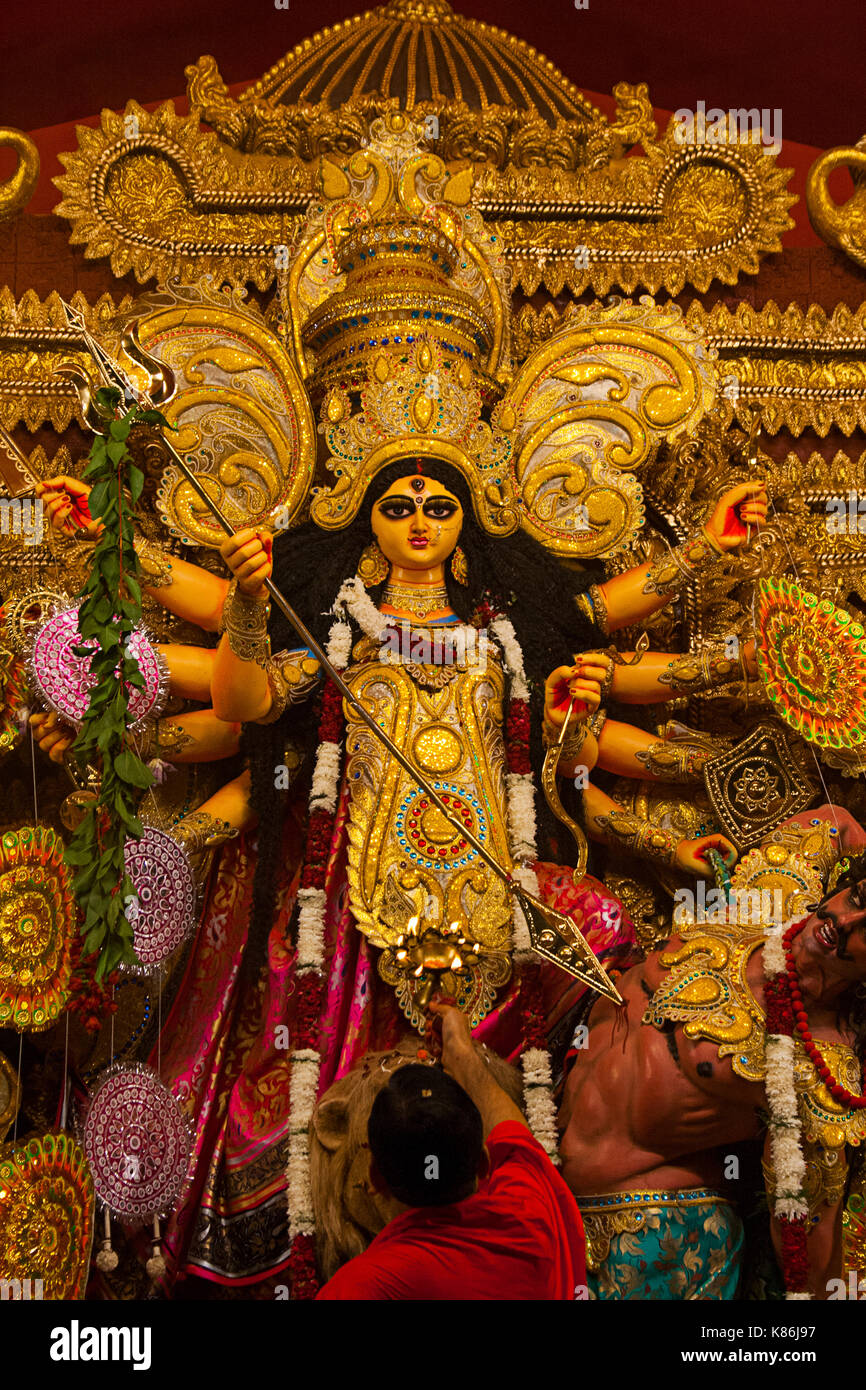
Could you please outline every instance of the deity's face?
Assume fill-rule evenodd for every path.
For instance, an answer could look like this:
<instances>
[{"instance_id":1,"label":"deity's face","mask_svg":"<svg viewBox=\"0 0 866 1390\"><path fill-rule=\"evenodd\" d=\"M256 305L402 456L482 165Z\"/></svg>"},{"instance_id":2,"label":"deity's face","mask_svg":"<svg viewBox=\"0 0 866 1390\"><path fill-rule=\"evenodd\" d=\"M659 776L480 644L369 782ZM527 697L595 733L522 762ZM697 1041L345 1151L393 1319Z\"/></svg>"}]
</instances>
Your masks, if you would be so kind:
<instances>
[{"instance_id":1,"label":"deity's face","mask_svg":"<svg viewBox=\"0 0 866 1390\"><path fill-rule=\"evenodd\" d=\"M866 980L866 881L850 885L837 893L810 914L798 941L802 943L795 957L798 973L802 981L808 983L816 995L837 988L840 983L854 983Z\"/></svg>"},{"instance_id":2,"label":"deity's face","mask_svg":"<svg viewBox=\"0 0 866 1390\"><path fill-rule=\"evenodd\" d=\"M444 564L457 546L463 522L463 509L459 499L437 480L415 473L396 480L382 497L373 505L371 516L372 529L387 560L394 566L403 570L428 571Z\"/></svg>"}]
</instances>

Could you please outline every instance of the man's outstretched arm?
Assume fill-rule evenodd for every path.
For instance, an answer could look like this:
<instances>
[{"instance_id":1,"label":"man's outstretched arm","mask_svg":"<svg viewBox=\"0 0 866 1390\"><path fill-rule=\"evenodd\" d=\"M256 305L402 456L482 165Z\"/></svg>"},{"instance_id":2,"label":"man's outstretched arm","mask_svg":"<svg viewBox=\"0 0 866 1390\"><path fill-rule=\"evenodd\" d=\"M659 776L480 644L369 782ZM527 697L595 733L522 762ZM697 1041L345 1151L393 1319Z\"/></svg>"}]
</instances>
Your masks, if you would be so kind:
<instances>
[{"instance_id":1,"label":"man's outstretched arm","mask_svg":"<svg viewBox=\"0 0 866 1390\"><path fill-rule=\"evenodd\" d=\"M518 1123L528 1128L525 1116L493 1078L488 1065L472 1040L468 1019L458 1008L434 1002L430 1007L441 1017L443 1048L441 1061L444 1068L468 1094L481 1114L485 1137L499 1124L508 1121Z\"/></svg>"}]
</instances>

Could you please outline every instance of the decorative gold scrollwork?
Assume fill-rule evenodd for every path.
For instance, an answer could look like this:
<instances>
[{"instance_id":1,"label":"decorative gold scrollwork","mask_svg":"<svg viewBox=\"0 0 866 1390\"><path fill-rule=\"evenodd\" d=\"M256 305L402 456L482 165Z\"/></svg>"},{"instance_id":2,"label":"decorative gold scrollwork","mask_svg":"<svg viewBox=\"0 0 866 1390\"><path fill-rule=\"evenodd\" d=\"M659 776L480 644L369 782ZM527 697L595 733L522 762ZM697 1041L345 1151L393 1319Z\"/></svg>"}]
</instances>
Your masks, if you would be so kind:
<instances>
[{"instance_id":1,"label":"decorative gold scrollwork","mask_svg":"<svg viewBox=\"0 0 866 1390\"><path fill-rule=\"evenodd\" d=\"M704 344L685 328L679 309L659 307L646 297L638 304L617 302L601 310L597 305L578 308L556 333L532 352L517 374L494 418L514 420L516 480L523 506L522 525L556 552L587 558L619 551L633 540L644 520L642 490L634 474L652 457L662 437L676 437L692 429L714 401L714 371Z\"/></svg>"}]
</instances>

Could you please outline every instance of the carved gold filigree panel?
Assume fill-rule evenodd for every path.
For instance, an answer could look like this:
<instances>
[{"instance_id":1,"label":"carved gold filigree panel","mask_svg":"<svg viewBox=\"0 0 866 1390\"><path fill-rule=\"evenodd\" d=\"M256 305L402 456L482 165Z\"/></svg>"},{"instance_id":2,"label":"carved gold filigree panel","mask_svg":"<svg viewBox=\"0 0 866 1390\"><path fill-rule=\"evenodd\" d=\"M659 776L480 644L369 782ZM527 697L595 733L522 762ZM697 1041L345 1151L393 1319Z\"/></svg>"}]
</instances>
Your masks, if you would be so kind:
<instances>
[{"instance_id":1,"label":"carved gold filigree panel","mask_svg":"<svg viewBox=\"0 0 866 1390\"><path fill-rule=\"evenodd\" d=\"M39 179L40 161L38 149L32 140L22 131L3 125L0 129L0 147L12 148L16 156L16 167L13 173L0 184L0 220L10 218L23 210L36 188Z\"/></svg>"},{"instance_id":2,"label":"carved gold filigree panel","mask_svg":"<svg viewBox=\"0 0 866 1390\"><path fill-rule=\"evenodd\" d=\"M289 527L307 498L315 463L315 423L310 403L287 349L254 305L237 294L219 293L205 285L190 287L176 286L138 302L121 324L125 330L135 324L140 345L172 371L175 391L161 409L178 434L171 439L177 451L185 455L228 520L236 527L269 523ZM171 532L189 544L218 547L224 534L174 463L163 471L158 496L160 516Z\"/></svg>"},{"instance_id":3,"label":"carved gold filigree panel","mask_svg":"<svg viewBox=\"0 0 866 1390\"><path fill-rule=\"evenodd\" d=\"M133 271L141 284L154 277L163 282L173 275L192 282L207 273L238 283L249 281L263 289L273 281L275 272L275 246L293 244L313 188L312 171L301 165L263 158L246 158L221 145L214 134L202 132L197 117L178 117L170 101L151 113L131 101L122 115L104 110L98 129L79 127L79 150L60 156L67 172L54 181L65 196L54 212L72 222L71 243L84 245L87 258L108 258L115 276Z\"/></svg>"},{"instance_id":4,"label":"carved gold filigree panel","mask_svg":"<svg viewBox=\"0 0 866 1390\"><path fill-rule=\"evenodd\" d=\"M454 141L442 156L472 161L476 182L474 202L507 257L514 285L533 295L537 289L605 292L612 286L679 292L687 282L704 290L714 278L734 284L741 273L757 273L761 256L779 249L793 198L785 190L789 174L764 147L750 143L689 147L676 142L673 126L657 140L645 92L620 85L618 113L610 127L596 121L575 167L561 168L556 128L535 119L525 159L498 167L474 141ZM170 102L149 113L131 101L122 115L104 111L100 128L79 130L79 151L63 156L67 171L57 182L65 197L56 211L72 222L72 242L84 244L88 257L108 257L117 276L132 270L140 281L177 275L192 281L205 272L266 288L275 277L274 246L294 246L318 180L318 149L349 154L362 148L368 120L341 111L322 115L342 133L335 142L318 141L309 161L290 155L240 153L201 129L197 114L179 118ZM646 154L620 159L624 142L642 141Z\"/></svg>"},{"instance_id":5,"label":"carved gold filigree panel","mask_svg":"<svg viewBox=\"0 0 866 1390\"><path fill-rule=\"evenodd\" d=\"M648 297L639 303L582 306L571 311L560 330L532 353L517 374L499 409L498 419L516 435L515 469L525 528L556 552L582 558L609 556L631 544L643 522L643 494L635 474L650 460L662 438L674 438L694 427L714 401L714 369L704 343L685 328L679 308L658 306Z\"/></svg>"},{"instance_id":6,"label":"carved gold filigree panel","mask_svg":"<svg viewBox=\"0 0 866 1390\"><path fill-rule=\"evenodd\" d=\"M866 427L866 304L855 311L840 303L830 314L815 303L804 308L793 302L783 311L771 300L760 311L742 301L733 313L722 303L709 310L694 301L686 312L686 325L705 338L718 355L718 373L721 383L720 409L726 424L735 421L748 429L756 408L760 413L760 427L772 435L784 429L796 435L812 430L822 437L834 426L847 435ZM539 308L525 303L515 315L512 343L515 359L521 360L561 329L569 310L560 313L551 301Z\"/></svg>"},{"instance_id":7,"label":"carved gold filigree panel","mask_svg":"<svg viewBox=\"0 0 866 1390\"><path fill-rule=\"evenodd\" d=\"M718 350L721 376L734 379L726 395L734 419L747 427L756 408L760 412L761 427L772 435L784 429L796 435L810 428L823 437L834 426L847 435L866 426L866 305L855 311L838 304L831 314L814 304L805 309L792 303L783 311L771 300L759 311L741 302L733 313L722 303L708 311L696 302L691 305L685 319L695 331L704 333Z\"/></svg>"},{"instance_id":8,"label":"carved gold filigree panel","mask_svg":"<svg viewBox=\"0 0 866 1390\"><path fill-rule=\"evenodd\" d=\"M30 290L17 303L11 290L4 285L0 291L0 423L8 430L21 423L32 431L49 422L56 431L64 431L73 420L83 423L78 394L72 382L55 375L59 366L74 363L85 369L91 359L75 330L67 327L64 311L57 294L52 294L44 302ZM83 317L89 330L98 336L105 332L120 309L107 293L91 306L80 292L72 296L71 304ZM132 301L127 296L119 307L124 310Z\"/></svg>"}]
</instances>

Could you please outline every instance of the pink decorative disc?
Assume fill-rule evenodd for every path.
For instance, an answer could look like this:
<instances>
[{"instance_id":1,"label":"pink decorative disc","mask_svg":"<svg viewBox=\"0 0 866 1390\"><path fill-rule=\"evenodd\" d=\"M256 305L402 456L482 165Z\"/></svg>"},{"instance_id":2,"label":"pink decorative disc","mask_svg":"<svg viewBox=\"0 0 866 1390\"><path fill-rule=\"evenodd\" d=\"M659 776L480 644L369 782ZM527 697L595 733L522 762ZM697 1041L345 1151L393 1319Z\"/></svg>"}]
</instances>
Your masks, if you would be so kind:
<instances>
[{"instance_id":1,"label":"pink decorative disc","mask_svg":"<svg viewBox=\"0 0 866 1390\"><path fill-rule=\"evenodd\" d=\"M149 971L161 965L195 927L196 884L186 851L171 835L148 825L139 840L127 839L124 849L125 867L134 885L135 900L127 906L127 917L133 927L135 953L141 966Z\"/></svg>"},{"instance_id":2,"label":"pink decorative disc","mask_svg":"<svg viewBox=\"0 0 866 1390\"><path fill-rule=\"evenodd\" d=\"M79 657L72 650L77 646L97 647L93 638L83 643L77 628L78 608L67 608L53 615L39 629L33 646L32 666L35 683L46 705L75 727L80 727L86 714L90 691L96 680L89 669L89 656ZM129 709L132 728L137 728L144 720L158 716L164 706L167 687L167 673L163 659L141 629L135 629L129 639L130 653L135 657L144 678L144 689L130 689Z\"/></svg>"},{"instance_id":3,"label":"pink decorative disc","mask_svg":"<svg viewBox=\"0 0 866 1390\"><path fill-rule=\"evenodd\" d=\"M188 1123L178 1101L150 1067L136 1065L111 1067L98 1082L88 1103L83 1126L83 1144L92 1173L96 1195L115 1216L143 1223L167 1214L176 1202L187 1173L192 1142Z\"/></svg>"}]
</instances>

